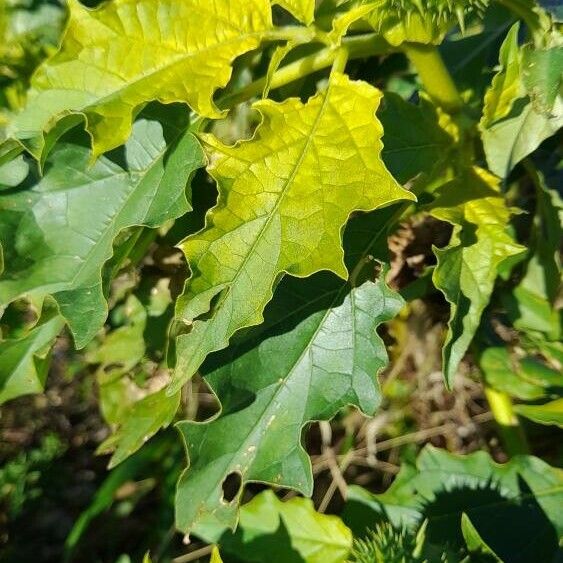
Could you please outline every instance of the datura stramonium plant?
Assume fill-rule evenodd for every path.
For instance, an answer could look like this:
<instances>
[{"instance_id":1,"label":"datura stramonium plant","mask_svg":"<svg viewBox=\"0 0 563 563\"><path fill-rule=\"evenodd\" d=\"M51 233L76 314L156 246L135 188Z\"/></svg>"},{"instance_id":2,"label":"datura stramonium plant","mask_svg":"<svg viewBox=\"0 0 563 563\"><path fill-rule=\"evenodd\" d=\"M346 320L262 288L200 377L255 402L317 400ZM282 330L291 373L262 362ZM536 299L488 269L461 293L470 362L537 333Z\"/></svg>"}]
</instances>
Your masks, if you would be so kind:
<instances>
[{"instance_id":1,"label":"datura stramonium plant","mask_svg":"<svg viewBox=\"0 0 563 563\"><path fill-rule=\"evenodd\" d=\"M443 39L446 33L458 22L463 30L466 16L471 12L481 14L488 5L488 0L384 0L377 3L369 17L369 22L390 44L397 46L405 42L429 44L439 44Z\"/></svg>"}]
</instances>

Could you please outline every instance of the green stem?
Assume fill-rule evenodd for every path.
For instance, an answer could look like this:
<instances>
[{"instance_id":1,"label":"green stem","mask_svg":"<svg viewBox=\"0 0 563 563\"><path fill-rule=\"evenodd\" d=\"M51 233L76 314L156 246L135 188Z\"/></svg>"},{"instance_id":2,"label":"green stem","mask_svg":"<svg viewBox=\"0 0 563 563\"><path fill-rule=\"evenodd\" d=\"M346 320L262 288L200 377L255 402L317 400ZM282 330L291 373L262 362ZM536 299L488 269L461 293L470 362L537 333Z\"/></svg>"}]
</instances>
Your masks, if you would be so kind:
<instances>
[{"instance_id":1,"label":"green stem","mask_svg":"<svg viewBox=\"0 0 563 563\"><path fill-rule=\"evenodd\" d=\"M337 72L344 73L345 69L348 59L348 52L346 48L340 48L337 52L332 65L332 71Z\"/></svg>"},{"instance_id":2,"label":"green stem","mask_svg":"<svg viewBox=\"0 0 563 563\"><path fill-rule=\"evenodd\" d=\"M270 89L279 88L317 71L331 66L339 52L337 48L326 47L313 54L282 67L275 72L271 80ZM347 51L349 59L363 58L379 54L391 53L391 46L384 40L374 34L366 34L349 38L345 38L342 42L342 47ZM256 80L239 90L231 93L218 100L218 106L223 109L227 109L244 102L261 93L266 83L266 76Z\"/></svg>"},{"instance_id":3,"label":"green stem","mask_svg":"<svg viewBox=\"0 0 563 563\"><path fill-rule=\"evenodd\" d=\"M438 50L434 45L427 45L411 43L404 43L403 50L418 72L424 88L433 101L442 107L450 113L456 113L462 108L463 102L450 74L446 67Z\"/></svg>"},{"instance_id":4,"label":"green stem","mask_svg":"<svg viewBox=\"0 0 563 563\"><path fill-rule=\"evenodd\" d=\"M519 423L517 415L514 410L512 400L508 394L485 385L484 390L494 418L499 428L500 435L506 452L510 457L520 454L529 454L529 447L523 430Z\"/></svg>"}]
</instances>

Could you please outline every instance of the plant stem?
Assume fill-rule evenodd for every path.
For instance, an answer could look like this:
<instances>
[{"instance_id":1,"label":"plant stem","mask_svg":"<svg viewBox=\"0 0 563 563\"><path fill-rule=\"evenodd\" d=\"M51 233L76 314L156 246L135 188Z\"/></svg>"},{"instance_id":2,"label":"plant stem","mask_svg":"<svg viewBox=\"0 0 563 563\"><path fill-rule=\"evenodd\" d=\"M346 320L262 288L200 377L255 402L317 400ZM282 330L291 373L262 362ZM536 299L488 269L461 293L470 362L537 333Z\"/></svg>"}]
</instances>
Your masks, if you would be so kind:
<instances>
[{"instance_id":1,"label":"plant stem","mask_svg":"<svg viewBox=\"0 0 563 563\"><path fill-rule=\"evenodd\" d=\"M518 418L514 410L512 400L509 395L504 392L495 389L485 384L484 390L494 418L499 428L500 435L504 445L506 453L511 457L515 455L529 453L529 447L524 433L519 423Z\"/></svg>"},{"instance_id":2,"label":"plant stem","mask_svg":"<svg viewBox=\"0 0 563 563\"><path fill-rule=\"evenodd\" d=\"M433 101L450 113L456 113L462 108L463 102L450 74L447 69L439 52L436 46L411 43L404 43L403 48L405 53L416 69L426 91Z\"/></svg>"},{"instance_id":3,"label":"plant stem","mask_svg":"<svg viewBox=\"0 0 563 563\"><path fill-rule=\"evenodd\" d=\"M295 81L305 76L328 67L332 65L339 51L338 48L326 47L313 54L282 67L275 72L271 80L270 89L275 89ZM344 39L341 46L347 50L349 59L362 58L391 52L392 48L386 41L374 34L366 34ZM218 100L218 106L223 109L227 109L246 101L262 92L266 83L266 76L256 80L239 90L231 93Z\"/></svg>"}]
</instances>

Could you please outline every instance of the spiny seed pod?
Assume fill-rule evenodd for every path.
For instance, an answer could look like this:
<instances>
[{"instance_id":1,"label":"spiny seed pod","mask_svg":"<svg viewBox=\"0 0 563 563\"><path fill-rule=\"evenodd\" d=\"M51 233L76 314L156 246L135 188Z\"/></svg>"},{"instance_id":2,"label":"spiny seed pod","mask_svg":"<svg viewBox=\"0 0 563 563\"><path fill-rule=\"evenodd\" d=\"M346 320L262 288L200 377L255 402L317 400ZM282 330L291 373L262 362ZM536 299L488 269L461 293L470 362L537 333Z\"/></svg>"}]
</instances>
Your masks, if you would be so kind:
<instances>
[{"instance_id":1,"label":"spiny seed pod","mask_svg":"<svg viewBox=\"0 0 563 563\"><path fill-rule=\"evenodd\" d=\"M374 9L369 17L369 21L376 31L382 34L391 44L396 46L404 42L431 44L440 43L447 32L457 21L463 30L466 16L471 12L482 14L490 0L383 0L374 3Z\"/></svg>"}]
</instances>

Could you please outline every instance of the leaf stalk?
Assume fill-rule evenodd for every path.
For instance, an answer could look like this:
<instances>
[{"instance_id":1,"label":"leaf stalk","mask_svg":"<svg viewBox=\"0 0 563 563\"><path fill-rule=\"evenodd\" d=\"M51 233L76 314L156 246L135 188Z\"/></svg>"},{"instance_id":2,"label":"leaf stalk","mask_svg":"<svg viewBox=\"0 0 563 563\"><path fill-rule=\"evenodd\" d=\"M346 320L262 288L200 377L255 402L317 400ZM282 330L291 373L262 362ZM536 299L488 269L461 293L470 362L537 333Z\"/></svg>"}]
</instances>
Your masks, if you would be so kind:
<instances>
[{"instance_id":1,"label":"leaf stalk","mask_svg":"<svg viewBox=\"0 0 563 563\"><path fill-rule=\"evenodd\" d=\"M270 89L282 87L303 77L333 65L339 50L333 47L326 47L313 54L302 58L277 70L271 80ZM347 51L349 59L366 58L373 55L390 53L394 49L382 38L373 33L369 33L344 39L341 46ZM261 77L242 88L229 94L218 100L218 106L223 109L227 109L244 102L261 93L266 83L266 77Z\"/></svg>"}]
</instances>

